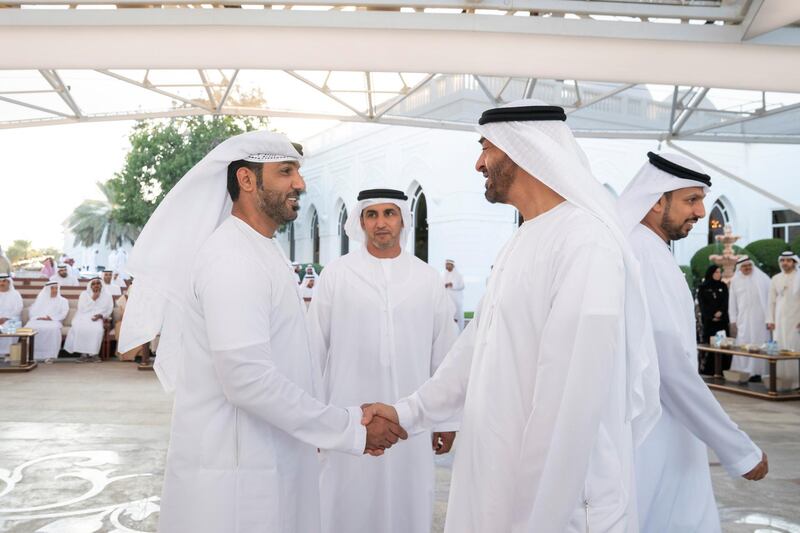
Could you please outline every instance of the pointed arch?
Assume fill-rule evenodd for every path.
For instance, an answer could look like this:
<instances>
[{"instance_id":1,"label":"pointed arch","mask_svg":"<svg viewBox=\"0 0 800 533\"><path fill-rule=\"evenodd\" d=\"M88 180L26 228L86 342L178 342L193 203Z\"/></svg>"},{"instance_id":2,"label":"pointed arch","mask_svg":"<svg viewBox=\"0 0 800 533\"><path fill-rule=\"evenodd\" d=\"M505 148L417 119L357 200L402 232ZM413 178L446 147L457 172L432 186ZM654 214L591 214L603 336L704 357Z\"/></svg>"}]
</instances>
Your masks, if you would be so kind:
<instances>
[{"instance_id":1,"label":"pointed arch","mask_svg":"<svg viewBox=\"0 0 800 533\"><path fill-rule=\"evenodd\" d=\"M728 204L723 197L719 197L714 203L709 213L708 220L708 244L716 243L716 236L724 234L724 226L731 224L731 213Z\"/></svg>"},{"instance_id":2,"label":"pointed arch","mask_svg":"<svg viewBox=\"0 0 800 533\"><path fill-rule=\"evenodd\" d=\"M346 232L345 228L348 218L348 214L346 205L342 200L338 200L341 204L338 213L338 232L340 244L340 255L346 255L349 251L349 238Z\"/></svg>"},{"instance_id":3,"label":"pointed arch","mask_svg":"<svg viewBox=\"0 0 800 533\"><path fill-rule=\"evenodd\" d=\"M310 234L312 247L312 262L318 264L320 261L320 235L318 211L312 204L310 208L311 212Z\"/></svg>"},{"instance_id":4,"label":"pointed arch","mask_svg":"<svg viewBox=\"0 0 800 533\"><path fill-rule=\"evenodd\" d=\"M428 206L426 197L421 186L415 182L416 187L413 191L411 203L411 208L413 223L413 233L414 255L424 262L428 263L428 246L429 242L428 237Z\"/></svg>"}]
</instances>

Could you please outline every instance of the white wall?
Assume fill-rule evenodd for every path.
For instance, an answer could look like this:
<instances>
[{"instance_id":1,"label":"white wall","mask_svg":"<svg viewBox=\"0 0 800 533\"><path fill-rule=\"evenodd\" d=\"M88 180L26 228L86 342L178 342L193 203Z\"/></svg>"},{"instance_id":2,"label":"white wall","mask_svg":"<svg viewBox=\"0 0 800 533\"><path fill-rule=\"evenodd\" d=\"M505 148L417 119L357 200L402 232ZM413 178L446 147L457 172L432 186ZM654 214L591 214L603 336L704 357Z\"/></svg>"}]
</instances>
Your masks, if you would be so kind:
<instances>
[{"instance_id":1,"label":"white wall","mask_svg":"<svg viewBox=\"0 0 800 533\"><path fill-rule=\"evenodd\" d=\"M338 220L340 207L343 201L351 217L358 192L363 189L385 187L403 190L411 197L417 184L421 185L427 198L429 230L429 264L442 271L445 258L453 259L466 279L465 310L473 310L483 292L490 267L498 251L515 229L515 210L509 206L489 204L484 198L484 178L473 169L479 150L476 133L376 125L343 124L304 142L307 159L301 171L307 181L307 194L301 198L301 213L296 221L296 261L311 261L311 205L318 211L321 240L321 261L323 265L339 256ZM800 187L796 186L800 164L800 147L787 145L746 145L730 143L685 143L680 145L702 157L795 203L800 203ZM771 210L783 208L776 203L725 177L710 171L713 187L706 201L707 212L719 196L724 196L735 234L742 235L741 244L772 236ZM619 194L645 161L647 150L659 151L656 141L581 139L580 143L590 160L595 175ZM687 264L696 250L707 243L707 218L698 223L688 238L676 243L675 252L680 264ZM285 234L280 237L288 253L288 242Z\"/></svg>"}]
</instances>

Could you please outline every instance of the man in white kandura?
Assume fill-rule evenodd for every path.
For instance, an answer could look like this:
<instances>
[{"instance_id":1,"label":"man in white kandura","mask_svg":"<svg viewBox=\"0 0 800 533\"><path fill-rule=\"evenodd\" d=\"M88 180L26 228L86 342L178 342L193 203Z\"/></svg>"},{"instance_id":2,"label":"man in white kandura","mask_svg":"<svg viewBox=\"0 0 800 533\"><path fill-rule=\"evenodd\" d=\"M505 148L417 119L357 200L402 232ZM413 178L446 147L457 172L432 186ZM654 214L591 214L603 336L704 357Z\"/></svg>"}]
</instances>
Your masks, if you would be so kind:
<instances>
[{"instance_id":1,"label":"man in white kandura","mask_svg":"<svg viewBox=\"0 0 800 533\"><path fill-rule=\"evenodd\" d=\"M110 269L104 269L102 279L103 289L107 291L111 296L121 296L122 293L120 285L116 284L113 277L115 273Z\"/></svg>"},{"instance_id":2,"label":"man in white kandura","mask_svg":"<svg viewBox=\"0 0 800 533\"><path fill-rule=\"evenodd\" d=\"M295 219L305 184L299 172L301 154L283 134L253 131L231 138L218 145L176 184L150 218L132 251L127 269L135 279L135 290L130 295L121 332L120 351L124 353L161 335L155 369L166 389L175 391L171 434L161 501L159 530L164 533L319 533L319 448L361 455L367 449L376 454L406 435L398 425L386 423L365 428L360 423L360 407L331 407L314 398L322 395L319 362L311 356L306 329L306 315L293 274L274 236L278 227Z\"/></svg>"},{"instance_id":3,"label":"man in white kandura","mask_svg":"<svg viewBox=\"0 0 800 533\"><path fill-rule=\"evenodd\" d=\"M444 281L444 285L455 307L454 314L454 319L458 326L459 331L463 330L464 326L463 294L464 288L464 282L462 276L455 266L455 262L448 258L445 263L445 271L443 277Z\"/></svg>"},{"instance_id":4,"label":"man in white kandura","mask_svg":"<svg viewBox=\"0 0 800 533\"><path fill-rule=\"evenodd\" d=\"M773 339L777 342L779 349L795 351L800 351L800 275L797 270L800 260L794 253L787 251L782 253L778 259L781 272L772 277L770 287L767 314L767 328L773 332ZM783 382L783 389L795 389L800 387L800 376L797 361L778 361L777 366L777 375Z\"/></svg>"},{"instance_id":5,"label":"man in white kandura","mask_svg":"<svg viewBox=\"0 0 800 533\"><path fill-rule=\"evenodd\" d=\"M760 346L769 341L769 331L766 325L766 316L770 284L770 278L756 266L748 256L744 255L739 258L736 264L736 271L730 283L729 298L729 314L731 329L731 335L736 338L736 344L741 346L747 344ZM747 372L751 375L750 381L757 381L768 372L768 364L766 360L752 357L734 356L731 365L731 370Z\"/></svg>"},{"instance_id":6,"label":"man in white kandura","mask_svg":"<svg viewBox=\"0 0 800 533\"><path fill-rule=\"evenodd\" d=\"M727 415L697 372L697 353L694 302L684 276L670 250L669 242L686 237L696 221L705 216L703 200L711 184L710 177L688 158L673 154L656 154L649 151L648 160L618 199L620 214L645 275L645 285L658 355L662 416L655 428L636 452L636 465L638 504L641 531L645 533L690 532L714 533L720 531L720 523L711 483L707 447L712 448L729 474L755 480L765 477L768 469L766 456Z\"/></svg>"},{"instance_id":7,"label":"man in white kandura","mask_svg":"<svg viewBox=\"0 0 800 533\"><path fill-rule=\"evenodd\" d=\"M112 315L114 304L112 296L108 293L99 277L95 277L90 280L84 292L80 295L76 313L72 320L64 345L65 352L81 354L75 362L80 363L92 360L96 362L100 361L98 357L104 336L104 321Z\"/></svg>"},{"instance_id":8,"label":"man in white kandura","mask_svg":"<svg viewBox=\"0 0 800 533\"><path fill-rule=\"evenodd\" d=\"M13 281L8 273L0 273L0 327L10 320L20 320L23 307L23 301L21 296L18 291L14 288ZM2 337L0 340L0 356L7 356L10 352L10 345L17 341L15 337Z\"/></svg>"},{"instance_id":9,"label":"man in white kandura","mask_svg":"<svg viewBox=\"0 0 800 533\"><path fill-rule=\"evenodd\" d=\"M39 361L51 362L58 357L62 343L62 322L67 316L69 312L69 302L60 293L60 285L55 281L45 283L29 310L29 320L25 327L37 330L34 346L34 360Z\"/></svg>"},{"instance_id":10,"label":"man in white kandura","mask_svg":"<svg viewBox=\"0 0 800 533\"><path fill-rule=\"evenodd\" d=\"M349 217L345 229L350 240L364 244L330 263L321 274L309 313L312 348L320 359L323 371L325 400L337 405L359 405L372 399L392 403L413 392L432 375L455 340L457 331L452 319L453 308L436 270L402 249L409 228L413 226L406 195L400 190L372 189L360 192L354 212L360 216ZM436 427L434 434L420 433L379 459L331 454L324 455L320 483L323 531L327 533L358 532L383 533L405 533L430 531L434 499L434 467L432 441L437 454L448 452L455 437L456 421ZM369 509L366 513L352 512L357 508Z\"/></svg>"},{"instance_id":11,"label":"man in white kandura","mask_svg":"<svg viewBox=\"0 0 800 533\"><path fill-rule=\"evenodd\" d=\"M306 274L299 288L300 294L305 306L307 310L315 294L316 280L316 275L312 274Z\"/></svg>"},{"instance_id":12,"label":"man in white kandura","mask_svg":"<svg viewBox=\"0 0 800 533\"><path fill-rule=\"evenodd\" d=\"M621 231L612 198L590 172L586 158L569 129L563 109L524 100L482 113L478 128L482 150L475 168L486 177L486 199L515 206L526 219L498 254L487 291L478 310L433 377L410 396L390 406L375 403L364 408L366 423L376 414L395 418L411 433L444 421L463 406L445 528L446 533L527 532L558 533L631 533L637 528L633 480L633 448L655 423L659 413L657 364L638 266Z\"/></svg>"},{"instance_id":13,"label":"man in white kandura","mask_svg":"<svg viewBox=\"0 0 800 533\"><path fill-rule=\"evenodd\" d=\"M79 282L76 275L71 273L69 265L61 263L57 267L57 272L51 277L49 281L53 281L57 282L61 286L78 286Z\"/></svg>"}]
</instances>

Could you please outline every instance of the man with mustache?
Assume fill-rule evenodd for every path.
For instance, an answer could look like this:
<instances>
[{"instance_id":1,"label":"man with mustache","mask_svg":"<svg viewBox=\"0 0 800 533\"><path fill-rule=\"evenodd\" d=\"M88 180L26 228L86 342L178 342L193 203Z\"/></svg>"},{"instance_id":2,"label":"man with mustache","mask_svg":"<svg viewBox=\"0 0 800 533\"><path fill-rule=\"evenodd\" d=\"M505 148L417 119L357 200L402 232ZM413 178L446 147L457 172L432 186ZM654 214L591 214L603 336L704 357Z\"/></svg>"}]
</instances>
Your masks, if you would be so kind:
<instances>
[{"instance_id":1,"label":"man with mustache","mask_svg":"<svg viewBox=\"0 0 800 533\"><path fill-rule=\"evenodd\" d=\"M62 263L57 266L57 272L48 280L56 282L61 286L78 286L79 282L76 275L70 272L70 268L68 264Z\"/></svg>"},{"instance_id":2,"label":"man with mustache","mask_svg":"<svg viewBox=\"0 0 800 533\"><path fill-rule=\"evenodd\" d=\"M320 529L318 448L361 455L367 448L378 454L406 435L395 423L361 428L359 407L341 408L322 404L319 366L309 349L304 310L293 272L274 237L277 228L297 218L299 197L306 187L299 171L302 153L280 133L250 132L228 139L216 147L172 188L146 225L133 249L127 269L136 279L123 323L120 344L122 353L161 335L155 369L164 386L176 389L171 432L158 527L162 533L317 533ZM184 271L187 259L192 266L188 277Z\"/></svg>"},{"instance_id":3,"label":"man with mustache","mask_svg":"<svg viewBox=\"0 0 800 533\"><path fill-rule=\"evenodd\" d=\"M790 251L783 251L778 259L781 271L771 278L767 311L767 328L772 331L779 348L794 351L800 351L800 274L798 274L798 266L800 259L797 255ZM796 361L779 361L777 365L777 375L787 382L783 387L795 389L800 385L800 378Z\"/></svg>"},{"instance_id":4,"label":"man with mustache","mask_svg":"<svg viewBox=\"0 0 800 533\"><path fill-rule=\"evenodd\" d=\"M662 416L651 433L636 451L636 471L639 519L642 533L689 532L715 533L720 531L720 522L711 484L707 447L712 448L729 474L757 481L768 473L767 457L727 415L696 371L697 355L694 302L682 272L670 250L670 241L686 238L696 221L705 216L703 201L711 185L710 177L689 159L675 154L657 154L649 152L647 162L623 192L618 201L621 218L643 270L647 297L658 355Z\"/></svg>"},{"instance_id":5,"label":"man with mustache","mask_svg":"<svg viewBox=\"0 0 800 533\"><path fill-rule=\"evenodd\" d=\"M474 168L485 177L485 197L489 202L511 204L519 210L525 220L498 254L482 304L431 379L394 405L375 404L365 407L365 423L377 414L396 420L412 434L428 429L463 407L445 526L445 533L530 532L555 533L629 533L637 529L633 481L633 448L655 423L659 410L655 350L649 330L640 272L620 227L613 200L594 176L566 121L564 109L524 99L483 113L478 128L481 150Z\"/></svg>"},{"instance_id":6,"label":"man with mustache","mask_svg":"<svg viewBox=\"0 0 800 533\"><path fill-rule=\"evenodd\" d=\"M324 378L325 400L337 405L358 405L371 400L394 402L416 390L436 369L457 337L452 304L436 270L403 249L413 224L406 195L401 191L389 189L370 189L359 192L357 203L344 229L352 242L362 243L347 254L331 262L321 274L309 311L309 326L313 350L321 362ZM432 521L434 486L434 455L448 452L455 438L456 420L437 426L432 433L422 433L410 438L404 446L393 449L380 459L334 454L324 455L320 483L323 532L328 533L404 533L430 531ZM353 512L358 507L370 510L366 513Z\"/></svg>"}]
</instances>

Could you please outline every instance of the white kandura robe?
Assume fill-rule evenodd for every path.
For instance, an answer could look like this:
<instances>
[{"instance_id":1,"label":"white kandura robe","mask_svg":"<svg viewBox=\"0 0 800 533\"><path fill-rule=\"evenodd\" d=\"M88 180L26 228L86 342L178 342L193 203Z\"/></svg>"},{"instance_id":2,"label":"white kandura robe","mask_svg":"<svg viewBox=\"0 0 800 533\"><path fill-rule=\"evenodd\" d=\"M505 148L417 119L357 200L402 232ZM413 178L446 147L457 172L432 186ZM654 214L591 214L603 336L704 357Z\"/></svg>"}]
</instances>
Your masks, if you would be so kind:
<instances>
[{"instance_id":1,"label":"white kandura robe","mask_svg":"<svg viewBox=\"0 0 800 533\"><path fill-rule=\"evenodd\" d=\"M796 267L793 272L788 274L781 272L772 277L770 287L767 314L767 322L775 324L773 338L778 344L779 348L794 351L800 351L800 309L800 293L798 289L798 271ZM797 360L777 362L777 376L790 381L790 388L800 387L800 374Z\"/></svg>"},{"instance_id":2,"label":"white kandura robe","mask_svg":"<svg viewBox=\"0 0 800 533\"><path fill-rule=\"evenodd\" d=\"M122 293L120 285L115 284L112 279L112 283L107 284L103 281L103 286L107 293L112 296L121 296Z\"/></svg>"},{"instance_id":3,"label":"white kandura robe","mask_svg":"<svg viewBox=\"0 0 800 533\"><path fill-rule=\"evenodd\" d=\"M454 314L454 318L458 325L459 331L463 330L464 325L463 292L465 287L462 275L454 267L453 271L445 271L443 275L443 284L452 283L452 287L446 289L455 307Z\"/></svg>"},{"instance_id":4,"label":"white kandura robe","mask_svg":"<svg viewBox=\"0 0 800 533\"><path fill-rule=\"evenodd\" d=\"M321 375L309 349L304 310L294 278L276 241L263 236L233 215L224 221L201 246L190 273L194 296L181 324L184 360L177 377L171 432L161 503L159 531L169 533L319 533L319 464L316 448L338 450L360 455L365 449L366 430L360 423L360 407L345 408L324 405L312 396L320 390Z\"/></svg>"},{"instance_id":5,"label":"white kandura robe","mask_svg":"<svg viewBox=\"0 0 800 533\"><path fill-rule=\"evenodd\" d=\"M452 319L454 308L435 269L406 252L393 259L376 259L362 246L328 264L319 279L308 317L313 351L321 359L325 400L335 405L357 405L377 401L390 404L412 393L432 375L457 337L457 329ZM320 487L323 532L409 533L430 531L434 499L434 454L429 433L420 433L389 450L381 457L323 454ZM435 427L434 431L455 431L459 425L456 420ZM361 507L369 512L354 512Z\"/></svg>"},{"instance_id":6,"label":"white kandura robe","mask_svg":"<svg viewBox=\"0 0 800 533\"><path fill-rule=\"evenodd\" d=\"M308 309L311 302L315 296L317 279L315 277L315 283L314 287L309 287L305 279L302 284L298 288L301 297L305 305L305 308Z\"/></svg>"},{"instance_id":7,"label":"white kandura robe","mask_svg":"<svg viewBox=\"0 0 800 533\"><path fill-rule=\"evenodd\" d=\"M0 292L0 318L19 320L23 309L23 301L19 292L12 288L5 292ZM10 346L17 341L17 337L0 337L0 355L8 355L10 351Z\"/></svg>"},{"instance_id":8,"label":"white kandura robe","mask_svg":"<svg viewBox=\"0 0 800 533\"><path fill-rule=\"evenodd\" d=\"M768 305L769 285L769 278L754 267L751 274L747 276L738 271L731 281L729 292L729 313L730 322L737 325L737 334L736 341L737 345L751 344L760 346L770 340L769 331L766 327L766 313ZM758 375L765 376L768 372L768 362L763 359L734 355L730 369L746 372L752 375Z\"/></svg>"},{"instance_id":9,"label":"white kandura robe","mask_svg":"<svg viewBox=\"0 0 800 533\"><path fill-rule=\"evenodd\" d=\"M38 361L57 357L60 351L62 343L62 322L66 317L69 311L69 301L60 295L54 298L47 296L36 300L29 310L29 320L25 327L31 328L37 331L34 341L34 359ZM52 320L39 320L39 318L49 316Z\"/></svg>"},{"instance_id":10,"label":"white kandura robe","mask_svg":"<svg viewBox=\"0 0 800 533\"><path fill-rule=\"evenodd\" d=\"M712 448L731 476L740 476L752 470L761 460L762 452L751 440L727 415L697 372L697 354L694 303L684 277L667 244L648 228L639 223L632 232L630 238L633 250L641 263L647 297L653 323L661 381L660 391L662 415L655 427L636 451L636 470L639 518L642 533L679 533L683 532L714 533L720 531L720 522L712 488L707 447Z\"/></svg>"},{"instance_id":11,"label":"white kandura robe","mask_svg":"<svg viewBox=\"0 0 800 533\"><path fill-rule=\"evenodd\" d=\"M77 311L73 318L63 347L67 352L91 355L97 355L100 351L104 334L104 319L109 317L113 311L113 298L103 290L95 301L87 290L79 296ZM95 315L101 315L102 319L92 320Z\"/></svg>"},{"instance_id":12,"label":"white kandura robe","mask_svg":"<svg viewBox=\"0 0 800 533\"><path fill-rule=\"evenodd\" d=\"M636 531L633 486L631 425L626 419L626 367L624 329L624 299L625 273L622 252L608 228L588 213L565 202L520 226L498 255L486 293L477 312L431 380L410 397L395 404L401 425L414 432L446 419L463 404L463 416L457 443L445 529L447 533L527 532L556 533L630 533Z\"/></svg>"}]
</instances>

